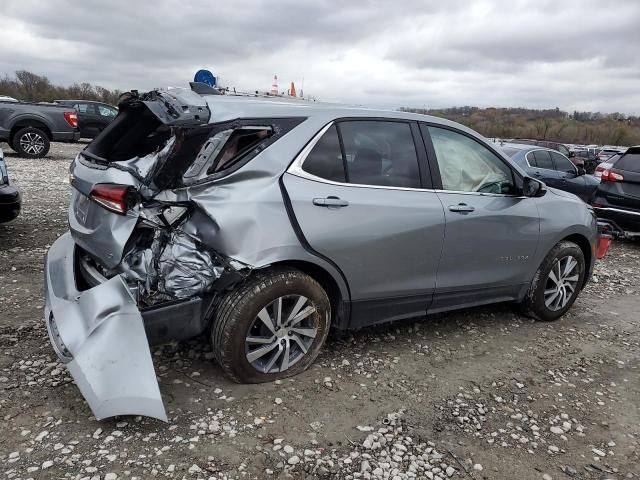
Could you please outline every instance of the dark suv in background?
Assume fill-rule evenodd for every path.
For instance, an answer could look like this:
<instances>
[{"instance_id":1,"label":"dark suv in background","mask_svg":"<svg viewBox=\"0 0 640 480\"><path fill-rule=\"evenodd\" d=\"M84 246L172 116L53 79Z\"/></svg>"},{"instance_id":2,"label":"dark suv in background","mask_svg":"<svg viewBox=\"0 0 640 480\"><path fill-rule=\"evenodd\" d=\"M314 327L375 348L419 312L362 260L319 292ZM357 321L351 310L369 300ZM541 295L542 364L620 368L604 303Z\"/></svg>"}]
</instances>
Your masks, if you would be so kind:
<instances>
[{"instance_id":1,"label":"dark suv in background","mask_svg":"<svg viewBox=\"0 0 640 480\"><path fill-rule=\"evenodd\" d=\"M596 192L592 205L598 217L610 221L627 236L640 236L640 146L629 147L625 153L613 157L607 160L606 166L601 172L601 182Z\"/></svg>"},{"instance_id":2,"label":"dark suv in background","mask_svg":"<svg viewBox=\"0 0 640 480\"><path fill-rule=\"evenodd\" d=\"M85 100L55 100L58 104L74 108L77 112L78 118L78 124L82 138L94 138L114 119L118 112L117 108L105 103Z\"/></svg>"}]
</instances>

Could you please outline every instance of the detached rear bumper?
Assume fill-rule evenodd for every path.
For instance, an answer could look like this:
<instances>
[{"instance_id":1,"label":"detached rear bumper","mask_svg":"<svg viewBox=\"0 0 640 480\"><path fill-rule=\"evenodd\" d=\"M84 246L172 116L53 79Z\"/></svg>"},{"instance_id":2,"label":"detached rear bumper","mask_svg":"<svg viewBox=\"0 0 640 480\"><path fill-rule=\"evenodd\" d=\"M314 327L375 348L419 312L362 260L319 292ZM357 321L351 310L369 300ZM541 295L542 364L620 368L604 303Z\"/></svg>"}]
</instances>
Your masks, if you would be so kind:
<instances>
[{"instance_id":1,"label":"detached rear bumper","mask_svg":"<svg viewBox=\"0 0 640 480\"><path fill-rule=\"evenodd\" d=\"M66 233L53 244L45 258L45 320L51 343L61 361L65 363L80 390L98 420L118 415L142 415L167 420L154 369L141 313L126 283L120 276L116 276L99 285L84 291L79 291L75 280L75 245L70 234Z\"/></svg>"}]
</instances>

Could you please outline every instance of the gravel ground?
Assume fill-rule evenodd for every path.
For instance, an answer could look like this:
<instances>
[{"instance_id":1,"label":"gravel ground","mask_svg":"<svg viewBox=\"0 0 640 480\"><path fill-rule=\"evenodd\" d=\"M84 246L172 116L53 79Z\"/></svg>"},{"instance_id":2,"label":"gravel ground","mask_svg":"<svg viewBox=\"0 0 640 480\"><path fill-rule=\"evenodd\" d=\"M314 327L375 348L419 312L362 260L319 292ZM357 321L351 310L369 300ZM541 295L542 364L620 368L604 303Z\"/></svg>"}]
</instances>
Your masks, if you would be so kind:
<instances>
[{"instance_id":1,"label":"gravel ground","mask_svg":"<svg viewBox=\"0 0 640 480\"><path fill-rule=\"evenodd\" d=\"M55 360L42 320L42 260L48 246L65 231L69 188L67 176L69 161L82 145L53 144L49 158L35 161L19 159L3 144L11 177L24 193L24 209L18 220L0 227L0 430L0 476L16 479L72 478L76 479L231 478L546 479L607 479L640 478L640 243L615 242L606 258L597 264L594 281L582 294L569 314L556 323L537 323L515 314L509 306L494 306L369 329L330 339L315 365L305 373L285 381L259 385L238 385L227 381L214 361L206 338L155 348L152 354L170 420L168 424L136 416L97 422L64 368Z\"/></svg>"}]
</instances>

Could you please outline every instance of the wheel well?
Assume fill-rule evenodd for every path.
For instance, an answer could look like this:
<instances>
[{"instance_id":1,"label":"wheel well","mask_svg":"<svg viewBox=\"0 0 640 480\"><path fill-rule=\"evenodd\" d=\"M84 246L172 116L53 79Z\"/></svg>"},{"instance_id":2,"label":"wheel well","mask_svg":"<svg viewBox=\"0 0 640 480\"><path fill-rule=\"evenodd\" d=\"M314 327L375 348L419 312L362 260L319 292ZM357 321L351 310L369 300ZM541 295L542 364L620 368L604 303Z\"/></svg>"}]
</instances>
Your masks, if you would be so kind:
<instances>
[{"instance_id":1,"label":"wheel well","mask_svg":"<svg viewBox=\"0 0 640 480\"><path fill-rule=\"evenodd\" d=\"M578 245L582 251L584 256L586 265L590 265L593 254L589 240L585 236L578 234L573 234L564 238L563 240L570 241ZM585 278L585 284L586 282L586 276Z\"/></svg>"},{"instance_id":2,"label":"wheel well","mask_svg":"<svg viewBox=\"0 0 640 480\"><path fill-rule=\"evenodd\" d=\"M37 128L43 131L47 136L50 141L52 140L52 135L50 130L47 125L39 121L35 120L20 120L12 127L9 136L9 142L11 146L13 143L13 138L16 133L21 129L27 127L32 127Z\"/></svg>"},{"instance_id":3,"label":"wheel well","mask_svg":"<svg viewBox=\"0 0 640 480\"><path fill-rule=\"evenodd\" d=\"M331 274L321 267L315 264L309 262L292 260L271 264L269 268L278 267L290 267L301 271L308 275L318 282L325 290L330 300L332 311L333 326L340 328L340 324L349 318L344 319L345 313L342 307L343 300L339 286Z\"/></svg>"}]
</instances>

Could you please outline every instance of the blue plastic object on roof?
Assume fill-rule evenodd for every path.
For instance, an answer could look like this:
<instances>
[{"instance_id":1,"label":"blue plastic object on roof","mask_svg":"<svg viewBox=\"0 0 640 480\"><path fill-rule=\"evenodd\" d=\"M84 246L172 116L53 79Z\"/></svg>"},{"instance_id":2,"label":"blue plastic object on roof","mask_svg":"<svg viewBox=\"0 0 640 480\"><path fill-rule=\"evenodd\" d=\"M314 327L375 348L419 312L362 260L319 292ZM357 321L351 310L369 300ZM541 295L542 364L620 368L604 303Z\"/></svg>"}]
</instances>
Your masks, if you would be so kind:
<instances>
[{"instance_id":1,"label":"blue plastic object on roof","mask_svg":"<svg viewBox=\"0 0 640 480\"><path fill-rule=\"evenodd\" d=\"M216 78L211 71L202 69L196 72L194 78L194 82L204 83L212 87L216 86Z\"/></svg>"}]
</instances>

